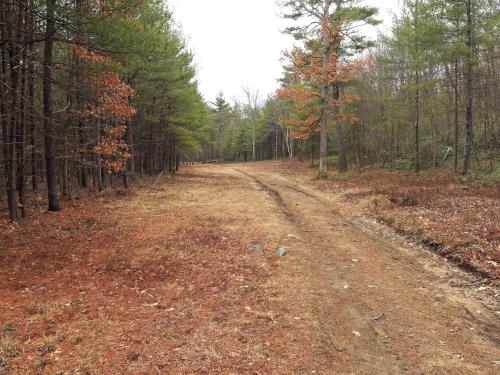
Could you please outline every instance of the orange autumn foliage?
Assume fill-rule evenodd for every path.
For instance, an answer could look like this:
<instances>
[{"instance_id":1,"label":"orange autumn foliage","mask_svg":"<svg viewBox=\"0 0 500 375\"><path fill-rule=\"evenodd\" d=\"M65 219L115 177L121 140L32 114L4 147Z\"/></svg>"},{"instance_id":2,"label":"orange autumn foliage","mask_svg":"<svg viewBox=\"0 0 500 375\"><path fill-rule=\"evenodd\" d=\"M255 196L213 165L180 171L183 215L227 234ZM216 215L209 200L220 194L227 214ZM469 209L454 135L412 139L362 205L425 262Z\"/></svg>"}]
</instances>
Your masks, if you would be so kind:
<instances>
[{"instance_id":1,"label":"orange autumn foliage","mask_svg":"<svg viewBox=\"0 0 500 375\"><path fill-rule=\"evenodd\" d=\"M328 64L324 67L321 56L312 52L307 52L300 48L295 48L291 51L286 51L283 58L288 64L291 75L291 86L278 89L277 97L282 100L288 100L293 106L295 110L294 116L281 118L282 122L292 128L292 137L300 139L308 139L314 133L320 131L320 87L325 83L330 87L337 86L344 86L355 80L360 68L360 64L340 62L336 53L332 52L328 57ZM361 97L343 92L339 100L335 100L332 95L327 99L329 112L334 113L333 109L360 101ZM321 28L326 31L324 37L332 47L332 51L336 51L341 39L341 26L333 30L329 26ZM334 120L346 123L356 123L358 119L353 112L345 110L343 111L336 111Z\"/></svg>"},{"instance_id":2,"label":"orange autumn foliage","mask_svg":"<svg viewBox=\"0 0 500 375\"><path fill-rule=\"evenodd\" d=\"M104 161L110 171L120 171L125 169L127 161L130 157L129 148L123 139L127 129L125 121L136 114L136 109L129 104L129 99L135 95L135 91L127 84L121 80L116 72L99 67L87 75L84 79L89 89L93 94L94 98L93 103L82 110L74 112L74 115L90 121L95 120L99 125L104 124L104 135L90 151L99 155ZM95 53L79 46L74 46L73 52L81 61L109 66L116 64L110 57Z\"/></svg>"},{"instance_id":3,"label":"orange autumn foliage","mask_svg":"<svg viewBox=\"0 0 500 375\"><path fill-rule=\"evenodd\" d=\"M314 91L305 87L295 87L291 88L280 88L277 92L277 98L281 100L287 100L291 101L295 110L298 115L291 117L281 116L279 120L291 129L291 135L293 138L307 140L315 133L319 132L320 110L318 100Z\"/></svg>"},{"instance_id":4,"label":"orange autumn foliage","mask_svg":"<svg viewBox=\"0 0 500 375\"><path fill-rule=\"evenodd\" d=\"M115 65L116 63L110 57L98 54L83 47L78 45L73 45L73 54L77 57L83 61L98 63L109 65Z\"/></svg>"}]
</instances>

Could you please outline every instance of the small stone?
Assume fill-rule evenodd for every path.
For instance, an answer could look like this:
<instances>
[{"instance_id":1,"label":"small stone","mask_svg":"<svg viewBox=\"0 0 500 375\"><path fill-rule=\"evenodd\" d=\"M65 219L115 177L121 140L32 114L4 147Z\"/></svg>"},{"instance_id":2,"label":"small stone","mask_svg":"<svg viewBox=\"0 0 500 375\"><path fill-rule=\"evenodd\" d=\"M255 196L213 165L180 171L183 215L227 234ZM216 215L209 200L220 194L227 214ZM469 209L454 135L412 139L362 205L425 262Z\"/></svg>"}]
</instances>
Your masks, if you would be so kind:
<instances>
[{"instance_id":1,"label":"small stone","mask_svg":"<svg viewBox=\"0 0 500 375\"><path fill-rule=\"evenodd\" d=\"M262 251L262 246L259 244L251 244L247 246L247 250L254 252L257 252Z\"/></svg>"},{"instance_id":2,"label":"small stone","mask_svg":"<svg viewBox=\"0 0 500 375\"><path fill-rule=\"evenodd\" d=\"M280 257L281 257L285 256L288 252L288 249L283 247L281 247L276 250L276 255Z\"/></svg>"}]
</instances>

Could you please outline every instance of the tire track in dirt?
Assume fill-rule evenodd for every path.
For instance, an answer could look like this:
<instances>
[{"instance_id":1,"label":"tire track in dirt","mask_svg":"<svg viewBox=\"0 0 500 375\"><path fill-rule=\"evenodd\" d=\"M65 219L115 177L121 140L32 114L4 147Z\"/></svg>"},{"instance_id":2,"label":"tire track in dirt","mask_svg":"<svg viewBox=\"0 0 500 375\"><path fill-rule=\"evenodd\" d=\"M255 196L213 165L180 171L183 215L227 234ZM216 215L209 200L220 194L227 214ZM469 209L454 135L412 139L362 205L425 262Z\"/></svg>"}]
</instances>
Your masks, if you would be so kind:
<instances>
[{"instance_id":1,"label":"tire track in dirt","mask_svg":"<svg viewBox=\"0 0 500 375\"><path fill-rule=\"evenodd\" d=\"M326 322L331 318L328 316L323 317L324 331L325 337L321 339L329 341L331 346L338 352L343 352L351 357L353 362L370 364L371 371L376 371L377 374L398 374L407 373L404 369L407 365L396 359L389 353L385 352L382 345L372 345L383 332L375 327L362 330L360 340L364 345L355 349L346 343L344 339L342 344L339 345L339 340L334 333L339 327L333 326ZM350 304L349 298L348 294L344 291L342 280L336 277L335 273L330 272L327 278L322 275L329 285L325 288L332 287L335 289L335 297L331 300L336 302L330 307L335 310L335 305L342 306L342 316L340 320L344 322L349 322L349 325L358 327L362 326L364 322L370 319L368 315L361 313L361 311ZM239 169L234 169L254 182L267 193L276 203L289 221L295 224L296 228L301 234L301 238L313 246L318 246L310 234L315 231L299 217L291 212L281 194L270 186L254 175ZM318 199L314 195L307 192L292 185L284 183L285 184L274 184L285 188L313 199ZM341 215L335 214L336 218L344 220ZM325 262L326 260L323 254L320 261ZM336 312L340 317L339 311ZM310 272L314 272L313 268ZM381 357L384 361L380 361Z\"/></svg>"},{"instance_id":2,"label":"tire track in dirt","mask_svg":"<svg viewBox=\"0 0 500 375\"><path fill-rule=\"evenodd\" d=\"M335 210L328 201L315 192L311 193L292 184L289 180L271 173L251 172L233 168L255 183L271 196L290 222L294 224L302 239L305 247L304 254L310 257L308 284L327 291L324 295L315 299L317 306L315 319L320 322L324 336L317 339L328 341L346 357L350 367L363 374L445 373L468 374L495 374L495 364L500 356L498 345L498 327L492 314L477 311L485 306L460 297L427 269L429 261L393 240L381 237L375 228L367 227L344 216Z\"/></svg>"},{"instance_id":3,"label":"tire track in dirt","mask_svg":"<svg viewBox=\"0 0 500 375\"><path fill-rule=\"evenodd\" d=\"M286 217L291 223L296 222L297 218L290 212L283 199L279 193L258 179L248 173L241 170L235 168L236 171L242 174L250 179L258 185L262 189L272 198L282 211Z\"/></svg>"}]
</instances>

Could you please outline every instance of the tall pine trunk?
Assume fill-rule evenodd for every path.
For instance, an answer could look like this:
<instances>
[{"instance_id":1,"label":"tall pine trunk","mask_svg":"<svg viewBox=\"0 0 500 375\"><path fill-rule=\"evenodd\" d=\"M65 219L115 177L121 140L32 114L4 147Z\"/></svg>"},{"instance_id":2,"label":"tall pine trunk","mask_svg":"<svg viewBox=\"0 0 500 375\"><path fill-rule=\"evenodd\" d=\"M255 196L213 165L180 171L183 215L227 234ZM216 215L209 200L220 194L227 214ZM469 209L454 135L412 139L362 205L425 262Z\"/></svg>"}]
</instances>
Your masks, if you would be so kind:
<instances>
[{"instance_id":1,"label":"tall pine trunk","mask_svg":"<svg viewBox=\"0 0 500 375\"><path fill-rule=\"evenodd\" d=\"M414 125L414 142L415 172L419 173L421 168L420 163L420 98L420 68L416 67L415 78L416 91L415 96L415 112L416 110ZM419 1L417 0L415 3L415 34L419 29ZM416 40L415 45L417 60L419 56L420 45L418 40Z\"/></svg>"},{"instance_id":2,"label":"tall pine trunk","mask_svg":"<svg viewBox=\"0 0 500 375\"><path fill-rule=\"evenodd\" d=\"M253 119L252 124L252 159L255 163L256 159L256 139L255 126L255 122Z\"/></svg>"},{"instance_id":3,"label":"tall pine trunk","mask_svg":"<svg viewBox=\"0 0 500 375\"><path fill-rule=\"evenodd\" d=\"M33 192L37 192L38 188L37 181L37 172L36 147L35 108L34 110L35 102L35 74L34 55L35 51L34 47L34 43L32 43L34 28L34 10L32 9L34 5L34 1L30 0L30 6L27 23L28 31L28 51L26 64L28 68L27 76L28 104L27 102L28 110L28 121L30 140L29 139L31 150L31 184Z\"/></svg>"},{"instance_id":4,"label":"tall pine trunk","mask_svg":"<svg viewBox=\"0 0 500 375\"><path fill-rule=\"evenodd\" d=\"M338 152L339 156L338 160L339 164L338 168L340 173L347 172L347 158L345 150L345 145L344 141L342 125L339 114L340 114L339 102L340 98L340 86L338 82L333 83L333 97L334 101L333 106L333 114L335 125ZM340 53L340 39L339 34L336 34L333 41L334 45L336 62L335 64L337 70L338 67L338 57ZM336 0L336 12L341 12L342 6L342 0Z\"/></svg>"},{"instance_id":5,"label":"tall pine trunk","mask_svg":"<svg viewBox=\"0 0 500 375\"><path fill-rule=\"evenodd\" d=\"M9 100L9 91L1 89L0 91L1 95L0 106L2 126L4 162L5 168L5 177L6 175L5 185L7 196L7 200L9 215L9 219L13 221L17 219L15 191L15 166L12 159L15 159L14 152L14 142L12 130L12 115L9 111L13 110ZM5 21L1 23L2 39L7 40L12 40L12 23L10 17L11 15L10 2L4 2L2 8L2 19ZM1 72L2 86L7 87L12 87L9 77L8 70L8 66L10 62L10 58L9 47L6 43L2 43ZM10 97L11 101L14 98Z\"/></svg>"},{"instance_id":6,"label":"tall pine trunk","mask_svg":"<svg viewBox=\"0 0 500 375\"><path fill-rule=\"evenodd\" d=\"M101 192L104 190L104 183L103 174L102 159L101 152L97 150L96 155L96 171L97 183L98 191ZM101 142L101 119L97 119L96 124L96 146L99 147Z\"/></svg>"},{"instance_id":7,"label":"tall pine trunk","mask_svg":"<svg viewBox=\"0 0 500 375\"><path fill-rule=\"evenodd\" d=\"M455 173L458 173L458 154L459 132L459 101L458 78L458 73L459 65L458 58L456 58L454 64L455 75L454 84L454 167Z\"/></svg>"},{"instance_id":8,"label":"tall pine trunk","mask_svg":"<svg viewBox=\"0 0 500 375\"><path fill-rule=\"evenodd\" d=\"M16 141L17 157L17 174L16 181L18 197L18 200L21 212L21 217L26 219L26 202L25 179L25 153L26 131L25 123L26 119L26 97L25 93L26 79L26 37L24 37L22 47L22 65L21 70L19 111L20 111L19 121L17 125ZM20 7L20 11L19 21L22 26L24 23L26 11L24 7Z\"/></svg>"},{"instance_id":9,"label":"tall pine trunk","mask_svg":"<svg viewBox=\"0 0 500 375\"><path fill-rule=\"evenodd\" d=\"M466 0L466 13L467 17L466 26L467 39L466 44L468 52L466 58L466 93L467 97L466 116L466 136L464 150L464 158L463 173L464 175L469 172L470 162L470 158L473 145L473 79L472 75L473 55L472 18L472 7L471 0Z\"/></svg>"},{"instance_id":10,"label":"tall pine trunk","mask_svg":"<svg viewBox=\"0 0 500 375\"><path fill-rule=\"evenodd\" d=\"M329 56L331 45L327 38L328 31L326 29L329 22L331 0L325 0L323 8L322 31L322 67L324 68L322 73L321 92L320 126L320 152L319 159L320 157L319 175L323 177L327 175L327 158L328 124L328 90L329 92L328 72L326 69L329 63Z\"/></svg>"},{"instance_id":11,"label":"tall pine trunk","mask_svg":"<svg viewBox=\"0 0 500 375\"><path fill-rule=\"evenodd\" d=\"M46 0L47 11L46 14L46 31L44 48L43 69L43 98L44 130L45 156L46 164L47 187L48 201L48 210L53 212L61 210L60 208L57 191L57 166L55 154L55 127L53 110L52 95L53 65L53 50L55 27L55 22L54 18L55 12L56 0Z\"/></svg>"},{"instance_id":12,"label":"tall pine trunk","mask_svg":"<svg viewBox=\"0 0 500 375\"><path fill-rule=\"evenodd\" d=\"M333 85L333 97L334 101L333 110L333 119L335 123L335 127L336 133L337 143L339 158L339 163L338 167L340 172L342 173L347 171L347 159L345 150L345 146L343 134L342 124L340 120L340 109L338 103L340 99L340 87L338 83Z\"/></svg>"},{"instance_id":13,"label":"tall pine trunk","mask_svg":"<svg viewBox=\"0 0 500 375\"><path fill-rule=\"evenodd\" d=\"M20 43L22 23L22 11L20 6L18 10L16 32L12 37L9 50L9 58L11 97L10 116L7 147L8 151L6 158L7 174L6 187L10 220L17 220L17 213L16 164L16 145L18 129L18 125L20 110L18 106L19 99L20 57ZM13 27L8 25L7 28Z\"/></svg>"},{"instance_id":14,"label":"tall pine trunk","mask_svg":"<svg viewBox=\"0 0 500 375\"><path fill-rule=\"evenodd\" d=\"M419 173L421 168L420 163L420 105L420 91L419 87L420 81L420 73L417 69L416 76L416 80L415 80L417 88L416 87L415 100L416 113L415 115L414 138L415 168L415 173Z\"/></svg>"}]
</instances>

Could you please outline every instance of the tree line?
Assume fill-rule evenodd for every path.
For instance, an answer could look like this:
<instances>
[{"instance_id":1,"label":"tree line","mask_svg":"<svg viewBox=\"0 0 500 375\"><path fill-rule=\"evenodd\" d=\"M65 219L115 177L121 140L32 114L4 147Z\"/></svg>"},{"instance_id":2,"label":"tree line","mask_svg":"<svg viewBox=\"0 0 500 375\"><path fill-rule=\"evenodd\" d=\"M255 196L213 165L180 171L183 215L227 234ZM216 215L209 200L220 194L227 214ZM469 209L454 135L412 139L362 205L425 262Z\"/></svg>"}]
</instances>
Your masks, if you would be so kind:
<instances>
[{"instance_id":1,"label":"tree line","mask_svg":"<svg viewBox=\"0 0 500 375\"><path fill-rule=\"evenodd\" d=\"M297 157L302 160L319 160L319 174L325 176L328 165L337 166L340 172L380 163L385 166L419 170L448 164L458 173L468 174L472 166L487 165L493 169L498 159L500 91L499 87L500 5L492 0L403 0L390 33L372 41L364 35L363 28L379 24L377 9L352 0L281 0L283 16L292 22L288 32L297 39L297 46L283 54L283 74L280 87L269 99L260 97L258 91L244 88L241 100L230 103L220 94L213 103L206 103L199 92L193 58L169 10L161 0L2 0L0 8L0 166L1 202L12 220L26 216L32 200L44 194L50 211L60 210L60 199L70 199L82 189L97 192L119 183L127 186L131 177L167 171L175 173L181 160L211 160L246 161Z\"/></svg>"},{"instance_id":2,"label":"tree line","mask_svg":"<svg viewBox=\"0 0 500 375\"><path fill-rule=\"evenodd\" d=\"M0 198L8 210L10 220L26 217L31 198L41 194L46 195L49 211L60 210L60 198L70 199L78 188L97 192L119 182L127 187L129 176L167 171L175 173L181 159L199 154L208 138L212 117L210 110L198 90L192 53L188 49L180 31L175 25L172 14L161 0L126 0L114 1L80 0L2 0L0 7L0 38L1 48L0 95L1 169L0 182L5 193Z\"/></svg>"},{"instance_id":3,"label":"tree line","mask_svg":"<svg viewBox=\"0 0 500 375\"><path fill-rule=\"evenodd\" d=\"M251 100L231 106L220 96L213 106L216 118L211 138L206 148L216 151L217 156L230 160L255 160L297 156L303 160L319 158L319 173L325 175L328 162L343 172L350 168L361 168L378 163L391 167L413 169L417 172L424 168L448 165L458 173L467 174L473 165L487 165L492 169L498 160L500 91L499 87L500 5L492 0L405 0L398 11L390 35L379 35L378 40L369 40L363 33L366 27L379 24L377 9L352 0L283 0L283 16L294 22L288 30L299 42L293 50L283 53L284 72L278 92L258 106L253 105Z\"/></svg>"},{"instance_id":4,"label":"tree line","mask_svg":"<svg viewBox=\"0 0 500 375\"><path fill-rule=\"evenodd\" d=\"M500 99L499 92L500 77L499 73L500 9L498 2L478 0L414 0L405 2L400 17L396 20L393 36L382 38L363 61L360 83L363 94L360 109L360 126L365 136L372 137L380 133L377 144L366 146L363 154L373 154L389 165L403 156L407 157L417 172L423 166L438 166L449 161L457 172L467 174L470 170L473 158L478 164L486 159L491 168L498 157Z\"/></svg>"}]
</instances>

